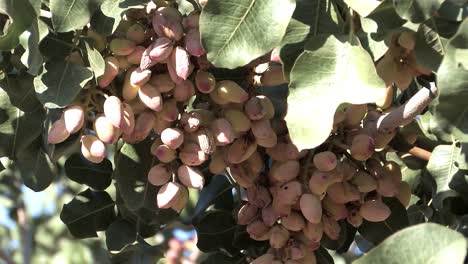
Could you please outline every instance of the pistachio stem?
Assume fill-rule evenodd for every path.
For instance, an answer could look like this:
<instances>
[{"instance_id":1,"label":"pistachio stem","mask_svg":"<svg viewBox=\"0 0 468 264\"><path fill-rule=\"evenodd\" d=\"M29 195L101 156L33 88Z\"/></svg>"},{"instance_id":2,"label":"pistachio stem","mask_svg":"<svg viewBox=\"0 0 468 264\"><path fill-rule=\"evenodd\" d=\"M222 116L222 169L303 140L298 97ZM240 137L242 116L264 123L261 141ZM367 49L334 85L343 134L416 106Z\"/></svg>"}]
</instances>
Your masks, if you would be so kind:
<instances>
[{"instance_id":1,"label":"pistachio stem","mask_svg":"<svg viewBox=\"0 0 468 264\"><path fill-rule=\"evenodd\" d=\"M384 133L390 133L395 129L400 126L409 124L414 118L422 112L437 95L438 91L437 87L432 83L430 89L422 88L415 94L404 104L400 106L391 112L387 114L380 117L377 124L377 128L379 132Z\"/></svg>"}]
</instances>

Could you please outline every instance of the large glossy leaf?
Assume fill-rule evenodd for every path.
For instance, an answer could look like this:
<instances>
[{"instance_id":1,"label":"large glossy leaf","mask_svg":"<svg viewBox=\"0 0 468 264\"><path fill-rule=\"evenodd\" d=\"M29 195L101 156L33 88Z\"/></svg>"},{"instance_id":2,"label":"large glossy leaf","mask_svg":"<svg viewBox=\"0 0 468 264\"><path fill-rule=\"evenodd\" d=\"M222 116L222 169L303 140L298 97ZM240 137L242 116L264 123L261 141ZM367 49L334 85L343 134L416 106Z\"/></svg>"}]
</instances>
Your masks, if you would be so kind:
<instances>
[{"instance_id":1,"label":"large glossy leaf","mask_svg":"<svg viewBox=\"0 0 468 264\"><path fill-rule=\"evenodd\" d=\"M160 246L152 246L147 243L143 240L140 240L139 243L127 246L120 251L119 253L111 255L111 263L122 263L143 264L152 264L157 263L160 258L164 256Z\"/></svg>"},{"instance_id":2,"label":"large glossy leaf","mask_svg":"<svg viewBox=\"0 0 468 264\"><path fill-rule=\"evenodd\" d=\"M192 221L196 219L202 213L211 205L217 201L221 196L227 193L232 198L231 191L234 187L227 179L224 175L217 175L213 176L209 184L207 185L200 191L197 203L195 207L193 215L191 217Z\"/></svg>"},{"instance_id":3,"label":"large glossy leaf","mask_svg":"<svg viewBox=\"0 0 468 264\"><path fill-rule=\"evenodd\" d=\"M80 193L70 202L64 205L59 217L67 226L70 232L74 237L79 238L97 237L97 231L105 230L114 220L116 216L114 210L115 203L109 195L108 193L101 191L92 191L90 188L85 191Z\"/></svg>"},{"instance_id":4,"label":"large glossy leaf","mask_svg":"<svg viewBox=\"0 0 468 264\"><path fill-rule=\"evenodd\" d=\"M9 16L11 23L8 27L3 30L3 34L0 38L0 50L10 50L15 48L19 43L19 37L25 30L29 28L33 21L36 16L36 14L31 4L28 0L4 0L0 2L0 12Z\"/></svg>"},{"instance_id":5,"label":"large glossy leaf","mask_svg":"<svg viewBox=\"0 0 468 264\"><path fill-rule=\"evenodd\" d=\"M462 171L458 166L460 165L459 161L463 154L460 144L454 143L451 145L440 145L435 148L427 165L427 169L435 181L436 185L435 193L433 193L434 206L437 209L442 209L444 199L449 197L458 196L457 192L464 195L468 195L468 182L466 176L466 172Z\"/></svg>"},{"instance_id":6,"label":"large glossy leaf","mask_svg":"<svg viewBox=\"0 0 468 264\"><path fill-rule=\"evenodd\" d=\"M376 0L365 1L355 0L344 0L344 2L354 10L361 16L365 17L367 16L379 6L383 2Z\"/></svg>"},{"instance_id":7,"label":"large glossy leaf","mask_svg":"<svg viewBox=\"0 0 468 264\"><path fill-rule=\"evenodd\" d=\"M93 73L89 68L79 65L63 61L57 61L53 60L46 63L44 72L33 80L37 96L44 105L49 108L60 108L65 107L72 103L81 90L89 80L93 77Z\"/></svg>"},{"instance_id":8,"label":"large glossy leaf","mask_svg":"<svg viewBox=\"0 0 468 264\"><path fill-rule=\"evenodd\" d=\"M136 225L123 219L117 219L107 228L106 233L106 244L109 251L119 251L123 249L123 248L136 242L137 234Z\"/></svg>"},{"instance_id":9,"label":"large glossy leaf","mask_svg":"<svg viewBox=\"0 0 468 264\"><path fill-rule=\"evenodd\" d=\"M400 231L388 238L384 242L373 249L368 253L354 262L354 264L395 263L418 264L423 263L428 264L451 263L463 263L466 254L467 240L459 233L441 225L430 223L426 223L410 227Z\"/></svg>"},{"instance_id":10,"label":"large glossy leaf","mask_svg":"<svg viewBox=\"0 0 468 264\"><path fill-rule=\"evenodd\" d=\"M102 4L103 0L50 0L50 8L52 15L52 23L55 31L60 32L66 32L82 28L89 22L92 15L99 7Z\"/></svg>"},{"instance_id":11,"label":"large glossy leaf","mask_svg":"<svg viewBox=\"0 0 468 264\"><path fill-rule=\"evenodd\" d=\"M468 83L468 43L466 40L468 37L468 20L465 20L460 26L455 36L451 38L446 48L446 53L437 73L437 86L439 89L439 95L438 102L433 104L431 108L432 118L431 122L435 124L435 129L451 134L452 137L464 142L468 141L467 109L466 100L468 100L468 90L466 90Z\"/></svg>"},{"instance_id":12,"label":"large glossy leaf","mask_svg":"<svg viewBox=\"0 0 468 264\"><path fill-rule=\"evenodd\" d=\"M136 144L124 144L120 151L117 155L115 161L116 167L114 171L114 176L118 189L123 200L129 209L134 211L144 207L153 211L158 211L156 203L156 196L159 188L149 183L147 179L148 172L157 159L151 155L150 146L151 148L151 140L146 140Z\"/></svg>"},{"instance_id":13,"label":"large glossy leaf","mask_svg":"<svg viewBox=\"0 0 468 264\"><path fill-rule=\"evenodd\" d=\"M95 49L91 43L87 40L83 42L86 48L86 52L88 61L91 68L94 73L94 77L97 78L103 75L104 73L105 67L105 63L104 59L99 51Z\"/></svg>"},{"instance_id":14,"label":"large glossy leaf","mask_svg":"<svg viewBox=\"0 0 468 264\"><path fill-rule=\"evenodd\" d=\"M432 17L434 14L440 7L443 1L444 0L393 0L395 8L400 16L405 19L407 19L415 23L420 23Z\"/></svg>"},{"instance_id":15,"label":"large glossy leaf","mask_svg":"<svg viewBox=\"0 0 468 264\"><path fill-rule=\"evenodd\" d=\"M20 37L20 43L25 50L21 57L22 63L28 68L28 72L32 75L37 75L41 69L43 61L43 57L39 49L39 44L46 36L49 32L47 25L39 19L34 19L29 29L22 33Z\"/></svg>"},{"instance_id":16,"label":"large glossy leaf","mask_svg":"<svg viewBox=\"0 0 468 264\"><path fill-rule=\"evenodd\" d=\"M112 180L111 177L113 171L112 168L112 164L109 160L105 159L99 164L89 162L80 154L75 153L67 159L64 166L67 177L76 182L81 184L85 184L94 189L100 190L104 190L110 185Z\"/></svg>"},{"instance_id":17,"label":"large glossy leaf","mask_svg":"<svg viewBox=\"0 0 468 264\"><path fill-rule=\"evenodd\" d=\"M207 52L208 60L218 67L225 68L234 68L245 65L254 59L268 52L272 49L280 44L289 22L295 7L295 1L291 0L240 0L236 1L226 0L218 0L216 1L209 1L203 9L200 19L200 28L203 45Z\"/></svg>"},{"instance_id":18,"label":"large glossy leaf","mask_svg":"<svg viewBox=\"0 0 468 264\"><path fill-rule=\"evenodd\" d=\"M149 1L143 0L104 0L100 8L100 11L96 12L91 21L93 28L98 32L104 35L111 35L117 28L122 18L122 13L132 7L139 6L147 3Z\"/></svg>"},{"instance_id":19,"label":"large glossy leaf","mask_svg":"<svg viewBox=\"0 0 468 264\"><path fill-rule=\"evenodd\" d=\"M202 216L198 222L194 223L195 228L197 231L197 247L204 252L217 251L221 249L228 250L234 249L232 243L234 238L234 234L236 226L234 219L232 216L231 212L216 210L208 211Z\"/></svg>"},{"instance_id":20,"label":"large glossy leaf","mask_svg":"<svg viewBox=\"0 0 468 264\"><path fill-rule=\"evenodd\" d=\"M2 82L0 92L0 157L9 157L13 159L16 158L17 154L25 149L39 136L42 130L42 123L45 118L45 111L41 106L34 103L35 102L30 96L31 94L25 86L21 86L15 85L16 81L13 80L8 84L9 77L6 78L7 82ZM10 98L4 89L6 89L12 96ZM20 108L15 107L14 105L20 106Z\"/></svg>"},{"instance_id":21,"label":"large glossy leaf","mask_svg":"<svg viewBox=\"0 0 468 264\"><path fill-rule=\"evenodd\" d=\"M383 240L399 230L400 230L408 226L409 224L408 218L406 210L400 202L395 198L385 198L384 200L385 204L389 207L391 211L391 215L385 220L380 222L372 222L364 221L362 225L358 229L359 233L367 240L371 242L376 245L383 241Z\"/></svg>"},{"instance_id":22,"label":"large glossy leaf","mask_svg":"<svg viewBox=\"0 0 468 264\"><path fill-rule=\"evenodd\" d=\"M372 60L368 53L358 44L353 44L338 39L334 36L325 36L321 35L310 39L306 46L306 50L299 56L291 72L290 93L288 97L288 112L285 119L287 123L291 139L300 150L304 149L313 148L321 144L330 134L333 124L333 117L338 106L343 103L360 104L374 102L383 96L385 91L385 85L377 74ZM316 113L309 115L304 115L304 113Z\"/></svg>"},{"instance_id":23,"label":"large glossy leaf","mask_svg":"<svg viewBox=\"0 0 468 264\"><path fill-rule=\"evenodd\" d=\"M290 72L297 58L304 50L304 46L308 39L322 33L333 34L340 34L343 29L343 22L339 14L338 10L333 1L327 0L310 1L308 0L298 0L296 4L296 8L293 14L293 18L290 22L287 28L287 31L282 42L282 46L280 50L280 55L283 66L283 72L286 78L289 79Z\"/></svg>"},{"instance_id":24,"label":"large glossy leaf","mask_svg":"<svg viewBox=\"0 0 468 264\"><path fill-rule=\"evenodd\" d=\"M25 185L29 188L37 192L42 191L47 188L58 174L57 168L46 152L41 148L41 144L40 140L36 140L36 142L23 151L18 154L15 164L19 170L22 179Z\"/></svg>"}]
</instances>

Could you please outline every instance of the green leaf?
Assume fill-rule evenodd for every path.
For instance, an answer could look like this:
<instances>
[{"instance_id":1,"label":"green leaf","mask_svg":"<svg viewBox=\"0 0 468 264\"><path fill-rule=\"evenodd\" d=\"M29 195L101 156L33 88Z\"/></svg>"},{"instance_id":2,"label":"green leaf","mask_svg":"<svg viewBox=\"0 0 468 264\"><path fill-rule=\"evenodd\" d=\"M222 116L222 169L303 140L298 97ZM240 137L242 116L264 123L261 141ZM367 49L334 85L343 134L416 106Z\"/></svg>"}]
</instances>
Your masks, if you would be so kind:
<instances>
[{"instance_id":1,"label":"green leaf","mask_svg":"<svg viewBox=\"0 0 468 264\"><path fill-rule=\"evenodd\" d=\"M383 2L375 0L366 1L356 0L344 0L345 3L349 6L361 16L365 17L367 16L373 11L381 4L383 3Z\"/></svg>"},{"instance_id":2,"label":"green leaf","mask_svg":"<svg viewBox=\"0 0 468 264\"><path fill-rule=\"evenodd\" d=\"M444 0L393 0L394 5L397 12L401 17L415 23L420 23L432 17L434 14L440 7L443 1Z\"/></svg>"},{"instance_id":3,"label":"green leaf","mask_svg":"<svg viewBox=\"0 0 468 264\"><path fill-rule=\"evenodd\" d=\"M63 61L51 61L46 63L44 72L33 80L37 96L44 105L49 108L60 108L65 107L72 103L81 90L89 80L91 80L93 76L92 72L89 68L79 65Z\"/></svg>"},{"instance_id":4,"label":"green leaf","mask_svg":"<svg viewBox=\"0 0 468 264\"><path fill-rule=\"evenodd\" d=\"M295 7L295 1L291 0L271 0L267 1L255 0L241 0L235 1L225 0L209 1L204 8L200 17L200 30L203 45L207 52L208 60L218 67L223 68L234 68L245 65L254 59L268 52L279 45L283 37Z\"/></svg>"},{"instance_id":5,"label":"green leaf","mask_svg":"<svg viewBox=\"0 0 468 264\"><path fill-rule=\"evenodd\" d=\"M287 28L287 33L284 37L280 51L280 56L283 66L283 72L288 81L290 77L290 72L297 58L304 50L304 46L308 39L322 33L333 34L340 34L343 30L343 22L333 1L327 0L310 1L306 0L298 0L293 14L293 18ZM305 36L303 35L307 29L303 25L309 26L309 34ZM290 41L291 41L288 45L283 45ZM294 22L295 21L301 22L301 24ZM288 30L293 30L289 33ZM295 41L300 40L300 42Z\"/></svg>"},{"instance_id":6,"label":"green leaf","mask_svg":"<svg viewBox=\"0 0 468 264\"><path fill-rule=\"evenodd\" d=\"M0 2L0 12L9 16L11 23L8 27L3 30L3 35L0 36L0 50L10 50L14 48L19 45L19 38L22 33L31 26L31 24L36 16L33 8L28 0L4 0Z\"/></svg>"},{"instance_id":7,"label":"green leaf","mask_svg":"<svg viewBox=\"0 0 468 264\"><path fill-rule=\"evenodd\" d=\"M12 105L20 109L20 110L28 113L37 111L43 108L42 105L35 95L33 81L34 77L27 74L21 74L17 75L7 76L1 83L0 81L0 86L4 89L7 94Z\"/></svg>"},{"instance_id":8,"label":"green leaf","mask_svg":"<svg viewBox=\"0 0 468 264\"><path fill-rule=\"evenodd\" d=\"M212 177L208 185L204 186L204 188L199 192L199 196L194 211L193 215L191 217L192 221L198 218L198 216L204 212L211 205L216 202L226 193L230 196L232 201L232 196L231 191L234 187L227 179L224 175L217 175Z\"/></svg>"},{"instance_id":9,"label":"green leaf","mask_svg":"<svg viewBox=\"0 0 468 264\"><path fill-rule=\"evenodd\" d=\"M448 263L463 263L466 253L467 241L461 234L446 227L432 223L426 223L410 227L400 231L388 238L380 245L376 247L364 256L353 262L353 264L394 263L418 264L421 263L429 264Z\"/></svg>"},{"instance_id":10,"label":"green leaf","mask_svg":"<svg viewBox=\"0 0 468 264\"><path fill-rule=\"evenodd\" d=\"M373 61L367 52L359 45L352 45L348 42L343 42L334 36L325 36L321 35L310 39L306 45L306 49L297 59L290 76L291 81L288 102L289 108L285 119L287 123L291 139L299 150L313 148L321 144L328 138L333 126L333 117L338 106L343 103L361 104L375 102L385 94L385 85L376 72ZM303 115L308 112L321 114Z\"/></svg>"},{"instance_id":11,"label":"green leaf","mask_svg":"<svg viewBox=\"0 0 468 264\"><path fill-rule=\"evenodd\" d=\"M125 247L123 250L116 254L111 254L111 263L118 263L147 264L152 264L156 263L162 256L163 258L163 253L160 246L152 246L148 244L143 240L138 242L139 243Z\"/></svg>"},{"instance_id":12,"label":"green leaf","mask_svg":"<svg viewBox=\"0 0 468 264\"><path fill-rule=\"evenodd\" d=\"M8 157L12 159L16 158L18 153L26 149L42 132L42 123L45 118L45 113L43 107L33 106L30 110L28 106L23 107L24 111L14 106L15 102L20 105L29 103L34 106L34 100L29 100L30 93L22 93L27 90L20 88L17 93L13 89L18 88L12 83L6 83L1 83L2 89L0 89L0 157ZM6 91L10 89L15 96L10 99ZM8 82L9 77L5 78Z\"/></svg>"},{"instance_id":13,"label":"green leaf","mask_svg":"<svg viewBox=\"0 0 468 264\"><path fill-rule=\"evenodd\" d=\"M51 160L47 153L41 148L41 140L36 140L36 142L23 151L18 154L15 164L19 170L22 179L25 185L32 190L37 192L45 190L52 182L54 178L58 175L57 169L55 165Z\"/></svg>"},{"instance_id":14,"label":"green leaf","mask_svg":"<svg viewBox=\"0 0 468 264\"><path fill-rule=\"evenodd\" d=\"M70 202L64 205L59 218L66 224L70 232L74 237L79 238L97 237L97 231L105 230L115 219L114 202L107 192L99 191L92 191L90 188L85 191L80 193Z\"/></svg>"},{"instance_id":15,"label":"green leaf","mask_svg":"<svg viewBox=\"0 0 468 264\"><path fill-rule=\"evenodd\" d=\"M201 217L199 221L193 224L197 232L197 246L201 251L206 252L216 251L221 249L228 250L228 251L233 249L232 243L234 239L236 224L230 212L218 210L214 210L212 211L208 211Z\"/></svg>"},{"instance_id":16,"label":"green leaf","mask_svg":"<svg viewBox=\"0 0 468 264\"><path fill-rule=\"evenodd\" d=\"M304 41L309 34L310 32L310 26L297 20L293 18L292 17L288 25L284 36L281 42L281 46L292 43L295 43Z\"/></svg>"},{"instance_id":17,"label":"green leaf","mask_svg":"<svg viewBox=\"0 0 468 264\"><path fill-rule=\"evenodd\" d=\"M362 225L358 229L359 233L367 240L371 242L376 245L383 241L383 240L399 230L404 228L408 226L409 224L408 218L406 210L397 198L384 198L383 200L385 204L389 207L391 211L391 215L385 220L381 222L372 222L364 221Z\"/></svg>"},{"instance_id":18,"label":"green leaf","mask_svg":"<svg viewBox=\"0 0 468 264\"><path fill-rule=\"evenodd\" d=\"M104 0L100 8L100 12L96 12L91 21L92 27L99 33L107 36L112 34L117 28L122 18L122 13L131 8L141 5L145 4L149 1L143 0Z\"/></svg>"},{"instance_id":19,"label":"green leaf","mask_svg":"<svg viewBox=\"0 0 468 264\"><path fill-rule=\"evenodd\" d=\"M106 159L102 162L98 164L87 161L82 155L75 153L67 159L64 166L67 177L76 182L81 184L85 184L94 189L98 190L102 190L106 189L110 185L112 181L111 176L113 171L112 168L112 163Z\"/></svg>"},{"instance_id":20,"label":"green leaf","mask_svg":"<svg viewBox=\"0 0 468 264\"><path fill-rule=\"evenodd\" d=\"M466 40L468 37L468 20L465 20L460 26L456 34L449 41L445 49L447 51L437 72L437 86L439 89L439 95L438 99L430 108L432 115L431 122L436 131L441 131L450 134L452 138L457 139L464 142L468 142L468 127L467 116L468 106L466 102L468 99L468 91L466 88L468 84L468 43Z\"/></svg>"},{"instance_id":21,"label":"green leaf","mask_svg":"<svg viewBox=\"0 0 468 264\"><path fill-rule=\"evenodd\" d=\"M94 49L93 45L92 45L87 41L85 41L86 51L89 64L91 68L94 73L94 77L97 78L103 75L105 70L105 62L102 56L98 50Z\"/></svg>"},{"instance_id":22,"label":"green leaf","mask_svg":"<svg viewBox=\"0 0 468 264\"><path fill-rule=\"evenodd\" d=\"M102 4L103 0L50 0L50 8L52 15L52 23L55 31L60 32L66 32L83 28L90 20L90 19L93 14L99 7Z\"/></svg>"},{"instance_id":23,"label":"green leaf","mask_svg":"<svg viewBox=\"0 0 468 264\"><path fill-rule=\"evenodd\" d=\"M155 198L159 189L159 188L149 183L147 179L148 172L156 159L151 153L150 149L151 145L151 141L149 139L133 145L128 143L124 144L120 151L117 155L115 161L116 166L114 172L114 176L119 191L122 198L129 209L134 211L144 207L153 211L158 211Z\"/></svg>"},{"instance_id":24,"label":"green leaf","mask_svg":"<svg viewBox=\"0 0 468 264\"><path fill-rule=\"evenodd\" d=\"M441 209L443 205L442 203L445 198L456 196L457 194L452 191L453 190L464 195L468 195L468 183L465 172L459 169L458 165L459 165L460 158L463 154L459 143L454 143L451 145L440 145L435 148L427 165L427 170L432 176L435 181L436 185L435 193L433 193L434 205L437 209Z\"/></svg>"},{"instance_id":25,"label":"green leaf","mask_svg":"<svg viewBox=\"0 0 468 264\"><path fill-rule=\"evenodd\" d=\"M106 243L108 251L119 251L123 249L123 248L136 242L137 234L136 226L133 224L123 219L118 219L109 226L106 231Z\"/></svg>"},{"instance_id":26,"label":"green leaf","mask_svg":"<svg viewBox=\"0 0 468 264\"><path fill-rule=\"evenodd\" d=\"M25 51L22 55L21 58L22 63L28 68L28 73L32 75L37 75L42 67L43 59L42 55L39 49L39 44L46 36L49 32L47 25L39 19L34 19L33 23L29 29L21 34L20 39L20 44L24 47Z\"/></svg>"},{"instance_id":27,"label":"green leaf","mask_svg":"<svg viewBox=\"0 0 468 264\"><path fill-rule=\"evenodd\" d=\"M42 41L39 46L41 54L49 60L62 60L71 53L74 48L73 41L73 32L59 33L54 32L50 32Z\"/></svg>"}]
</instances>

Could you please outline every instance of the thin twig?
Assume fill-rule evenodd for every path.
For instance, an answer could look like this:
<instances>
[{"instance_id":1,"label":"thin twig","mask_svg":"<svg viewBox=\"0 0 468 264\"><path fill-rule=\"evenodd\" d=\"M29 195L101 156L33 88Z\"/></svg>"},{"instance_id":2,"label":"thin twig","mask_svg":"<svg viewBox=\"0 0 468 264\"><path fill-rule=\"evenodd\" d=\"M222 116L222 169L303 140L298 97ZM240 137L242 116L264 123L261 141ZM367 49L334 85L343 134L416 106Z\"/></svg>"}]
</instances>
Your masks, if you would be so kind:
<instances>
[{"instance_id":1,"label":"thin twig","mask_svg":"<svg viewBox=\"0 0 468 264\"><path fill-rule=\"evenodd\" d=\"M408 152L410 154L411 154L416 157L422 159L426 161L430 161L429 160L432 154L432 152L426 150L415 146L416 147L411 148Z\"/></svg>"}]
</instances>

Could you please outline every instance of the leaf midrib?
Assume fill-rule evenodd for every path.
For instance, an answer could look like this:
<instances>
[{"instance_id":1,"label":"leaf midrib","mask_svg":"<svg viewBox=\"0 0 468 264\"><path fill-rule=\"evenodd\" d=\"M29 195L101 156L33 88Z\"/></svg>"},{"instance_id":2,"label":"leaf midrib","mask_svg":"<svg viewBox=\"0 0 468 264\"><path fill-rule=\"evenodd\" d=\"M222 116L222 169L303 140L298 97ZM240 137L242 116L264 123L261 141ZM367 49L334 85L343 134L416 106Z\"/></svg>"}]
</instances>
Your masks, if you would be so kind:
<instances>
[{"instance_id":1,"label":"leaf midrib","mask_svg":"<svg viewBox=\"0 0 468 264\"><path fill-rule=\"evenodd\" d=\"M250 12L253 6L256 2L256 0L253 0L243 16L240 20L240 21L232 32L228 39L218 51L216 54L215 58L218 58L220 54L226 47L230 42L235 34L236 34L238 29L239 29L240 25L244 23L247 16Z\"/></svg>"},{"instance_id":2,"label":"leaf midrib","mask_svg":"<svg viewBox=\"0 0 468 264\"><path fill-rule=\"evenodd\" d=\"M115 203L113 202L111 203L106 205L102 207L96 209L75 219L70 221L71 222L67 222L67 224L72 224L81 220L96 213L100 211L102 211L106 209L115 205Z\"/></svg>"}]
</instances>

